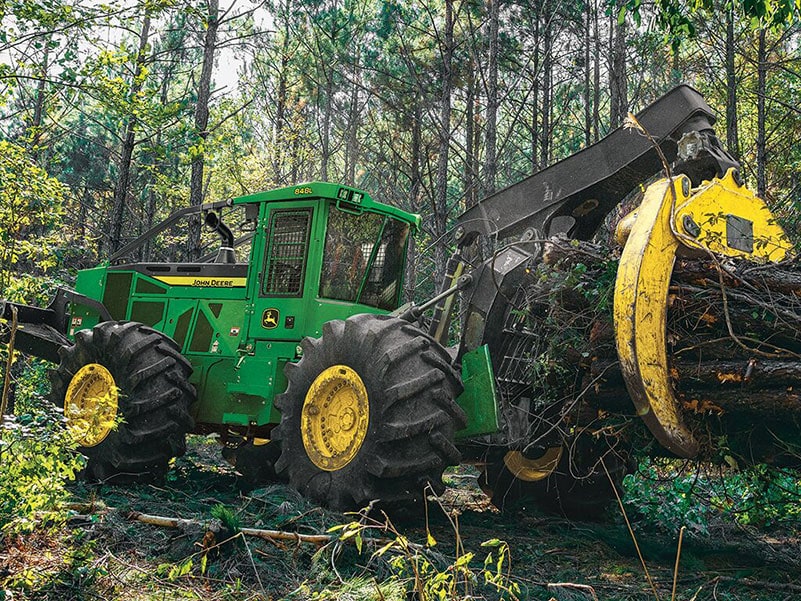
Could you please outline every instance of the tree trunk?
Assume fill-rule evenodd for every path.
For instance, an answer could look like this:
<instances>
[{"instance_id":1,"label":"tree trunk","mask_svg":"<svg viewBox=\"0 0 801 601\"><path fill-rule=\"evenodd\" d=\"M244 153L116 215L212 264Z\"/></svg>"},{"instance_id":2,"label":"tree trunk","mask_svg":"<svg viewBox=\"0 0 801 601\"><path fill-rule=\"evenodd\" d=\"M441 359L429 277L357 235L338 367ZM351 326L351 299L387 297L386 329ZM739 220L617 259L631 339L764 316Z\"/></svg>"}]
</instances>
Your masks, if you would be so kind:
<instances>
[{"instance_id":1,"label":"tree trunk","mask_svg":"<svg viewBox=\"0 0 801 601\"><path fill-rule=\"evenodd\" d=\"M122 245L122 234L125 209L130 185L133 154L135 147L136 128L137 124L136 111L132 108L126 121L119 162L117 180L114 193L110 229L110 253L117 251ZM145 61L145 51L148 43L150 23L150 15L146 11L142 24L133 76L129 88L129 102L133 105L136 101L137 96L142 88L143 80L141 76Z\"/></svg>"},{"instance_id":2,"label":"tree trunk","mask_svg":"<svg viewBox=\"0 0 801 601\"><path fill-rule=\"evenodd\" d=\"M330 138L333 84L330 73L326 73L325 76L326 83L324 92L325 96L323 104L323 121L321 129L321 163L320 176L322 181L328 181L329 177Z\"/></svg>"},{"instance_id":3,"label":"tree trunk","mask_svg":"<svg viewBox=\"0 0 801 601\"><path fill-rule=\"evenodd\" d=\"M209 106L213 68L217 44L217 33L219 25L219 0L208 0L208 12L203 49L203 60L200 78L198 85L194 127L197 138L197 147L191 162L190 206L198 206L202 204L204 195L204 169L205 143L208 136ZM187 255L188 260L196 260L200 255L200 242L201 222L199 218L190 219Z\"/></svg>"},{"instance_id":4,"label":"tree trunk","mask_svg":"<svg viewBox=\"0 0 801 601\"><path fill-rule=\"evenodd\" d=\"M475 76L476 62L471 58L466 76L466 97L465 102L466 106L465 129L465 155L463 180L465 203L465 208L469 208L475 205L477 201L477 187L475 167L477 160L474 143L475 131L476 106L475 102L477 85Z\"/></svg>"},{"instance_id":5,"label":"tree trunk","mask_svg":"<svg viewBox=\"0 0 801 601\"><path fill-rule=\"evenodd\" d=\"M610 21L611 22L610 33L612 37L609 81L610 87L610 130L620 126L627 115L628 110L626 60L626 24L625 19L622 24L617 23L617 11L613 11Z\"/></svg>"},{"instance_id":6,"label":"tree trunk","mask_svg":"<svg viewBox=\"0 0 801 601\"><path fill-rule=\"evenodd\" d=\"M485 162L481 193L483 197L491 195L495 190L497 167L497 158L496 154L497 138L498 88L498 57L500 0L488 0L489 7L488 24L488 44L489 48L487 86L486 127L485 132Z\"/></svg>"},{"instance_id":7,"label":"tree trunk","mask_svg":"<svg viewBox=\"0 0 801 601\"><path fill-rule=\"evenodd\" d=\"M420 103L412 102L412 137L410 177L410 192L409 205L412 211L417 211L421 204L422 182L421 168L422 154L421 110ZM413 241L409 245L405 283L404 297L407 302L413 300L416 286L417 260L417 250Z\"/></svg>"},{"instance_id":8,"label":"tree trunk","mask_svg":"<svg viewBox=\"0 0 801 601\"><path fill-rule=\"evenodd\" d=\"M32 133L31 140L32 151L34 162L40 165L42 164L41 148L39 146L41 138L45 111L45 96L49 65L50 37L45 37L43 55L40 67L40 78L37 84L37 88L34 109L34 114L31 126Z\"/></svg>"},{"instance_id":9,"label":"tree trunk","mask_svg":"<svg viewBox=\"0 0 801 601\"><path fill-rule=\"evenodd\" d=\"M767 188L766 165L766 92L767 68L766 29L761 28L758 35L758 54L757 108L757 137L756 141L757 161L757 195L764 199Z\"/></svg>"},{"instance_id":10,"label":"tree trunk","mask_svg":"<svg viewBox=\"0 0 801 601\"><path fill-rule=\"evenodd\" d=\"M726 113L726 143L727 149L737 160L740 156L737 110L737 81L735 67L735 39L734 35L735 15L734 8L730 7L727 11L726 28L726 39L725 62L727 96Z\"/></svg>"},{"instance_id":11,"label":"tree trunk","mask_svg":"<svg viewBox=\"0 0 801 601\"><path fill-rule=\"evenodd\" d=\"M585 146L589 146L592 142L592 106L591 83L591 51L590 47L591 43L591 33L592 12L588 2L585 7L586 21L584 24L584 53L583 57L584 65L584 135L584 142Z\"/></svg>"},{"instance_id":12,"label":"tree trunk","mask_svg":"<svg viewBox=\"0 0 801 601\"><path fill-rule=\"evenodd\" d=\"M801 398L796 385L801 375L801 266L796 262L756 266L744 260L728 260L723 271L714 260L706 258L676 260L667 299L666 344L668 373L680 411L701 443L700 460L714 460L723 450L744 464L767 460L798 465L800 460L787 451L796 447L801 428ZM492 338L504 354L521 356L520 362L509 362L496 373L509 399L508 381L542 405L532 416L532 426L554 428L553 415L560 415L568 423L598 419L598 409L615 414L619 420L635 413L623 379L615 345L610 272L615 266L608 249L594 244L555 238L545 243L543 258L524 294L511 295L516 306L501 329L501 339Z\"/></svg>"},{"instance_id":13,"label":"tree trunk","mask_svg":"<svg viewBox=\"0 0 801 601\"><path fill-rule=\"evenodd\" d=\"M284 126L287 95L287 90L286 71L288 64L288 57L285 51L282 51L281 66L278 76L278 84L276 106L276 120L274 129L273 144L273 180L277 183L283 183L283 160L285 156L284 141Z\"/></svg>"},{"instance_id":14,"label":"tree trunk","mask_svg":"<svg viewBox=\"0 0 801 601\"><path fill-rule=\"evenodd\" d=\"M540 147L540 164L541 168L547 167L551 161L551 101L553 92L552 87L553 62L552 35L553 21L550 2L545 2L543 11L545 20L542 54L543 59L542 70L542 99L540 120L541 124L540 131L541 136Z\"/></svg>"},{"instance_id":15,"label":"tree trunk","mask_svg":"<svg viewBox=\"0 0 801 601\"><path fill-rule=\"evenodd\" d=\"M283 38L281 47L280 68L278 75L276 106L276 116L273 139L273 179L276 184L283 184L284 165L286 154L284 146L285 142L284 135L285 118L287 98L287 73L289 62L289 42L290 38L289 23L289 1L284 8L284 19Z\"/></svg>"},{"instance_id":16,"label":"tree trunk","mask_svg":"<svg viewBox=\"0 0 801 601\"><path fill-rule=\"evenodd\" d=\"M600 68L601 46L598 0L593 0L593 32L595 52L593 75L593 142L599 141L600 136L600 99L601 91Z\"/></svg>"},{"instance_id":17,"label":"tree trunk","mask_svg":"<svg viewBox=\"0 0 801 601\"><path fill-rule=\"evenodd\" d=\"M351 74L352 78L351 87L349 114L347 128L347 141L345 163L346 170L345 177L346 183L355 187L356 175L356 166L358 159L358 151L359 143L358 136L360 116L359 97L359 82L361 74L360 58L360 54L357 48L355 59Z\"/></svg>"},{"instance_id":18,"label":"tree trunk","mask_svg":"<svg viewBox=\"0 0 801 601\"><path fill-rule=\"evenodd\" d=\"M453 76L452 71L452 63L454 48L454 31L453 0L445 0L445 20L441 44L441 86L439 125L439 143L436 182L436 194L434 199L433 216L433 235L435 242L435 260L437 281L441 281L444 274L447 257L447 243L445 239L447 228L448 209L447 205L448 197L448 177L450 138L451 101Z\"/></svg>"},{"instance_id":19,"label":"tree trunk","mask_svg":"<svg viewBox=\"0 0 801 601\"><path fill-rule=\"evenodd\" d=\"M539 131L539 96L540 86L539 82L540 78L540 60L541 56L540 45L540 18L539 5L535 2L534 31L533 83L532 86L532 108L531 131L531 174L537 173L541 168L539 140L540 140Z\"/></svg>"}]
</instances>

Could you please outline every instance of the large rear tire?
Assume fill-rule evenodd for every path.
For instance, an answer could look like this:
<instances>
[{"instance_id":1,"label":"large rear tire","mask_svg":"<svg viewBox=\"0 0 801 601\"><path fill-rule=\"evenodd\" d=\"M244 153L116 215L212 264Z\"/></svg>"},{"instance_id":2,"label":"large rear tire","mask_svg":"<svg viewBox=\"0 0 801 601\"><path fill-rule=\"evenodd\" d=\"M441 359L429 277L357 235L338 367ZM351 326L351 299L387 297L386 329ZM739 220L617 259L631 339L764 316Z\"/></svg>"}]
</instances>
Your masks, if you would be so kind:
<instances>
[{"instance_id":1,"label":"large rear tire","mask_svg":"<svg viewBox=\"0 0 801 601\"><path fill-rule=\"evenodd\" d=\"M389 316L360 314L346 320L325 323L321 339L304 339L302 360L285 368L289 388L275 400L282 414L281 424L273 431L273 438L280 441L281 455L275 466L279 474L287 477L292 487L316 502L341 511L364 507L374 500L384 507L395 507L423 500L427 485L438 495L443 491L442 474L446 467L460 463L460 454L454 444L454 434L466 424L465 413L454 401L462 389L460 378L450 365L450 356L437 342L406 321Z\"/></svg>"},{"instance_id":2,"label":"large rear tire","mask_svg":"<svg viewBox=\"0 0 801 601\"><path fill-rule=\"evenodd\" d=\"M192 369L175 342L165 335L140 323L109 321L76 333L74 345L61 351L61 362L58 368L50 372L52 402L64 409L66 422L80 444L79 450L89 459L84 474L87 479L103 481L120 476L135 478L151 478L161 476L168 470L171 458L184 455L186 434L194 427L189 408L196 398L195 388L188 382Z\"/></svg>"}]
</instances>

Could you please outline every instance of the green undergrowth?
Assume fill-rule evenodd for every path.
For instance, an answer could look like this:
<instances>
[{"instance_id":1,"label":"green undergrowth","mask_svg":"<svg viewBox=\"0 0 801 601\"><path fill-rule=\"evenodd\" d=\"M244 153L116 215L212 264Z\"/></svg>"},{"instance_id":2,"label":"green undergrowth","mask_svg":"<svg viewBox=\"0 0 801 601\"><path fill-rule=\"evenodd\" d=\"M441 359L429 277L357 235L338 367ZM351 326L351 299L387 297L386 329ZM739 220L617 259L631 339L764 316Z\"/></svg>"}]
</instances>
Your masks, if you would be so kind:
<instances>
[{"instance_id":1,"label":"green undergrowth","mask_svg":"<svg viewBox=\"0 0 801 601\"><path fill-rule=\"evenodd\" d=\"M63 414L42 397L46 377L44 368L38 364L25 370L16 387L15 395L16 415L5 417L0 432L0 536L11 536L32 531L37 524L57 524L63 521L62 503L69 497L65 484L73 479L84 464L63 424Z\"/></svg>"},{"instance_id":2,"label":"green undergrowth","mask_svg":"<svg viewBox=\"0 0 801 601\"><path fill-rule=\"evenodd\" d=\"M691 465L678 461L645 458L641 461L637 472L626 477L624 484L626 507L637 522L644 527L666 532L674 532L683 526L692 534L706 536L717 524L726 523L746 527L755 527L766 532L778 529L801 533L801 475L798 471L761 465L735 470L718 466Z\"/></svg>"}]
</instances>

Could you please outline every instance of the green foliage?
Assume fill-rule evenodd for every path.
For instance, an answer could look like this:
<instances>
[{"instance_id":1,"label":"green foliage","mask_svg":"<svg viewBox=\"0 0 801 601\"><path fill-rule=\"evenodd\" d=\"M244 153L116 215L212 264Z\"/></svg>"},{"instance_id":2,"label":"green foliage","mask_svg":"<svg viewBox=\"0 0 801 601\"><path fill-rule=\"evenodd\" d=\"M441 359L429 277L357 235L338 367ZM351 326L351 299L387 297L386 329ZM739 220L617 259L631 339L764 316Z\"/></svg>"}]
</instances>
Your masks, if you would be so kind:
<instances>
[{"instance_id":1,"label":"green foliage","mask_svg":"<svg viewBox=\"0 0 801 601\"><path fill-rule=\"evenodd\" d=\"M721 4L714 0L656 0L660 24L665 31L666 37L674 51L678 50L683 41L696 35L697 31L692 15L697 12L701 12L713 19L722 17ZM751 27L755 29L769 27L780 29L801 21L801 4L795 0L727 0L724 8L731 7L749 21ZM621 23L627 13L631 14L636 25L641 25L641 14L642 0L627 0L619 5L618 18ZM610 7L618 5L617 0L609 0Z\"/></svg>"},{"instance_id":2,"label":"green foliage","mask_svg":"<svg viewBox=\"0 0 801 601\"><path fill-rule=\"evenodd\" d=\"M213 518L218 519L225 528L232 534L238 533L241 527L241 521L235 512L228 507L222 504L217 504L211 508L211 515Z\"/></svg>"},{"instance_id":3,"label":"green foliage","mask_svg":"<svg viewBox=\"0 0 801 601\"><path fill-rule=\"evenodd\" d=\"M695 495L699 481L698 475L683 473L671 465L664 465L650 459L644 459L637 473L626 475L623 484L625 495L624 500L628 512L635 515L646 525L667 533L676 533L684 525L690 533L705 534L708 530L709 507L702 504Z\"/></svg>"},{"instance_id":4,"label":"green foliage","mask_svg":"<svg viewBox=\"0 0 801 601\"><path fill-rule=\"evenodd\" d=\"M358 520L332 527L328 532L339 533L339 542L352 541L360 555L367 544L374 549L371 555L371 563L382 562L390 571L390 576L385 582L394 591L396 587L400 587L406 598L413 597L421 600L456 601L476 598L477 594L489 592L501 599L518 600L520 593L520 587L511 575L511 553L507 543L499 539L488 540L480 546L489 550L480 566L476 565L476 553L459 545L456 557L447 558L436 550L437 542L429 530L425 545L416 544L400 533L386 516L383 522L376 520L361 512ZM326 589L311 598L316 599L334 599L334 591ZM371 538L372 533L383 535L379 538Z\"/></svg>"},{"instance_id":5,"label":"green foliage","mask_svg":"<svg viewBox=\"0 0 801 601\"><path fill-rule=\"evenodd\" d=\"M75 478L76 473L83 466L83 458L76 453L74 443L63 423L63 416L36 391L23 387L18 390L19 404L26 412L7 418L0 432L0 529L4 534L30 532L42 523L59 523L66 517L60 505L69 497L65 487L66 482Z\"/></svg>"},{"instance_id":6,"label":"green foliage","mask_svg":"<svg viewBox=\"0 0 801 601\"><path fill-rule=\"evenodd\" d=\"M676 533L684 525L690 533L706 534L714 520L764 528L780 526L797 530L801 529L801 474L795 471L775 468L762 464L742 470L712 468L708 471L689 472L678 462L644 459L637 474L631 474L624 479L625 501L628 511L639 519L641 524L668 533Z\"/></svg>"},{"instance_id":7,"label":"green foliage","mask_svg":"<svg viewBox=\"0 0 801 601\"><path fill-rule=\"evenodd\" d=\"M31 161L22 147L0 139L0 289L7 288L17 271L40 272L49 270L57 264L56 248L60 241L57 230L61 223L65 190L64 186Z\"/></svg>"}]
</instances>

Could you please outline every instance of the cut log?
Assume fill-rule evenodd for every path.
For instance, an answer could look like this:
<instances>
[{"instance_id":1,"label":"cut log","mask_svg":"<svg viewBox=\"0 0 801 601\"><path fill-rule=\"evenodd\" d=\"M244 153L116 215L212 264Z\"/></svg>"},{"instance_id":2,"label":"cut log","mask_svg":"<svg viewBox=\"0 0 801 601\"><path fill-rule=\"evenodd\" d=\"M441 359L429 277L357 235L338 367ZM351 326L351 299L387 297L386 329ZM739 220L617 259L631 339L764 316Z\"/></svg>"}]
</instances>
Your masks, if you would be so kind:
<instances>
[{"instance_id":1,"label":"cut log","mask_svg":"<svg viewBox=\"0 0 801 601\"><path fill-rule=\"evenodd\" d=\"M801 261L761 265L726 258L718 262L706 256L700 259L681 258L676 261L668 294L667 343L668 362L675 395L695 434L703 439L703 459L713 459L739 452L738 462L793 459L801 465L801 323ZM544 244L543 262L509 314L505 331L514 342L514 356L524 349L526 361L506 362L518 371L508 380L516 384L506 401L524 408L530 420L528 431L532 441L552 432L569 432L576 426L605 430L598 416L611 414L610 423L634 418L634 408L623 381L617 357L612 310L617 257L596 244L554 238Z\"/></svg>"}]
</instances>

